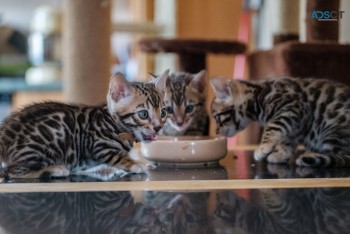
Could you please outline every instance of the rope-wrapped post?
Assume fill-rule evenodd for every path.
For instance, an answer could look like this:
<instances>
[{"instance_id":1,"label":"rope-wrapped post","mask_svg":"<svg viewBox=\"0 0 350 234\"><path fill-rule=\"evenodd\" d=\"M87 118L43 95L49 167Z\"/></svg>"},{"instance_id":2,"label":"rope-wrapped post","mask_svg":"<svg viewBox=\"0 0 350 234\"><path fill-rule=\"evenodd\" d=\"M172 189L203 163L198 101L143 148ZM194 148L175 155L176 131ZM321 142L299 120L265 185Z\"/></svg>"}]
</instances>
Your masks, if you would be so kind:
<instances>
[{"instance_id":1,"label":"rope-wrapped post","mask_svg":"<svg viewBox=\"0 0 350 234\"><path fill-rule=\"evenodd\" d=\"M110 43L111 33L111 2L108 0L64 0L64 16L63 39L63 71L64 93L66 101L76 103L95 105L105 102L111 70L111 47Z\"/></svg>"}]
</instances>

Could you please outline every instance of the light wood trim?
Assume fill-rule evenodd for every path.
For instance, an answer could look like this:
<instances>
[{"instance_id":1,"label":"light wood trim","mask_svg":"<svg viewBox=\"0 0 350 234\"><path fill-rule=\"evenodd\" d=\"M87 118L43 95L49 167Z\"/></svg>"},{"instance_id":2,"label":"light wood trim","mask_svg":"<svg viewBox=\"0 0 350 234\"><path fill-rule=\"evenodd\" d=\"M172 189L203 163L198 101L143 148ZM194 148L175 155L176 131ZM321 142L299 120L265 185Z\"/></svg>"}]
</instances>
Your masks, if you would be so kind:
<instances>
[{"instance_id":1,"label":"light wood trim","mask_svg":"<svg viewBox=\"0 0 350 234\"><path fill-rule=\"evenodd\" d=\"M257 189L280 188L305 188L328 187L350 187L350 178L309 178L307 179L274 179L254 180L220 180L182 181L149 181L127 182L90 182L68 183L30 183L0 184L0 193L36 192L87 192L110 191L121 191L144 190L167 191L195 191L243 189Z\"/></svg>"}]
</instances>

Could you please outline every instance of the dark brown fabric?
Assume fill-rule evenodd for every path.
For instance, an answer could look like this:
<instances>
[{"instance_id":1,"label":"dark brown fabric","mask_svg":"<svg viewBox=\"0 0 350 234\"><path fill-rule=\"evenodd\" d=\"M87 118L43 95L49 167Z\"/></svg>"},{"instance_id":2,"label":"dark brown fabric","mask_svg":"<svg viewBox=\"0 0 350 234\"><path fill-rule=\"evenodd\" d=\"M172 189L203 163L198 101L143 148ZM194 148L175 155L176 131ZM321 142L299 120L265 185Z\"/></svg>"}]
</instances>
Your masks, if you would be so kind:
<instances>
[{"instance_id":1,"label":"dark brown fabric","mask_svg":"<svg viewBox=\"0 0 350 234\"><path fill-rule=\"evenodd\" d=\"M311 77L318 78L324 78L334 80L345 83L350 84L350 79L348 79L348 74L350 74L350 68L349 64L350 58L350 45L341 44L329 42L299 43L300 42L284 42L286 43L281 43L266 51L258 51L251 53L248 57L250 76L251 79L262 79L270 77L291 76L305 78Z\"/></svg>"},{"instance_id":2,"label":"dark brown fabric","mask_svg":"<svg viewBox=\"0 0 350 234\"><path fill-rule=\"evenodd\" d=\"M246 49L246 45L242 42L231 40L216 40L194 39L175 39L153 38L148 38L144 39L141 39L139 43L141 50L148 53L169 52L180 53L178 54L185 53L204 54L208 53L225 54L237 54L244 53Z\"/></svg>"}]
</instances>

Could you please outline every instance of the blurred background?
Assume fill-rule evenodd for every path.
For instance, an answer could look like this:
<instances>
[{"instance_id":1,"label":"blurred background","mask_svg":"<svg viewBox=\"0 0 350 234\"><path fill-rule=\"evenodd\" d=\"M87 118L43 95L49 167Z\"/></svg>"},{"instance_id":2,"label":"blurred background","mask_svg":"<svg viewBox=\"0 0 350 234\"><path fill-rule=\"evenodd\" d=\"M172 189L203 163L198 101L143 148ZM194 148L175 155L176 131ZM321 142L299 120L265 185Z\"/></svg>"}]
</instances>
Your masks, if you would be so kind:
<instances>
[{"instance_id":1,"label":"blurred background","mask_svg":"<svg viewBox=\"0 0 350 234\"><path fill-rule=\"evenodd\" d=\"M193 38L201 40L224 40L237 41L247 45L246 53L216 54L207 53L206 58L206 68L210 77L218 75L236 79L250 79L249 58L254 58L254 52L273 51L276 45L288 41L303 43L320 40L345 45L350 42L350 1L308 0L159 0L35 0L28 1L16 0L0 0L0 121L4 119L9 113L30 103L51 100L96 104L104 101L110 74L119 71L124 73L128 80L146 80L149 73L157 74L169 68L173 71L179 70L179 59L177 53L147 53L140 48L139 41L145 38ZM307 33L308 27L307 23L311 20L310 10L322 6L326 10L343 11L336 21L324 22L320 26L329 25L329 29L319 29L326 35L333 31L337 35L332 38L309 38ZM209 101L214 96L208 89ZM276 73L270 73L265 76L281 75Z\"/></svg>"}]
</instances>

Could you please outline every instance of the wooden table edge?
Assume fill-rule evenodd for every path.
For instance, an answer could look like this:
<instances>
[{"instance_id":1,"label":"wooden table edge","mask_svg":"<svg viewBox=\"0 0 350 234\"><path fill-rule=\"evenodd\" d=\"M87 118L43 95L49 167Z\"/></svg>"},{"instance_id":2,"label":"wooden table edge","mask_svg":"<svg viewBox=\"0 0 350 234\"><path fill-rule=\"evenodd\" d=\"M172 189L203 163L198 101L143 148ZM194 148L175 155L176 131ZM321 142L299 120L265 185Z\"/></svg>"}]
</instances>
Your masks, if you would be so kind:
<instances>
[{"instance_id":1,"label":"wooden table edge","mask_svg":"<svg viewBox=\"0 0 350 234\"><path fill-rule=\"evenodd\" d=\"M231 180L198 180L176 181L138 181L102 182L84 182L62 183L6 183L0 184L0 193L51 192L92 192L115 191L151 190L158 191L194 191L222 190L245 189L293 188L310 188L333 187L350 187L350 178L304 178L302 179L265 179L261 180L257 179Z\"/></svg>"}]
</instances>

